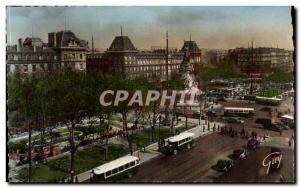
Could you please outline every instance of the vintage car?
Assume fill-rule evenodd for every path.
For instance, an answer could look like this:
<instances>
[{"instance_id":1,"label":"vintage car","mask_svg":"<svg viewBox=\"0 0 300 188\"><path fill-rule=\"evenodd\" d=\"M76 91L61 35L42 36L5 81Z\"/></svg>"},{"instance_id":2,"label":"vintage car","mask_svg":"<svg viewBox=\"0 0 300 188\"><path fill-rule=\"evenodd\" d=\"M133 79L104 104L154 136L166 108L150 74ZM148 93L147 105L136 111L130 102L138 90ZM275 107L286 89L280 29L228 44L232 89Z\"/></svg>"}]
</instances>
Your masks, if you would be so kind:
<instances>
[{"instance_id":1,"label":"vintage car","mask_svg":"<svg viewBox=\"0 0 300 188\"><path fill-rule=\"evenodd\" d=\"M227 171L233 166L233 162L230 160L218 160L216 165L214 167L215 170L223 172Z\"/></svg>"}]
</instances>

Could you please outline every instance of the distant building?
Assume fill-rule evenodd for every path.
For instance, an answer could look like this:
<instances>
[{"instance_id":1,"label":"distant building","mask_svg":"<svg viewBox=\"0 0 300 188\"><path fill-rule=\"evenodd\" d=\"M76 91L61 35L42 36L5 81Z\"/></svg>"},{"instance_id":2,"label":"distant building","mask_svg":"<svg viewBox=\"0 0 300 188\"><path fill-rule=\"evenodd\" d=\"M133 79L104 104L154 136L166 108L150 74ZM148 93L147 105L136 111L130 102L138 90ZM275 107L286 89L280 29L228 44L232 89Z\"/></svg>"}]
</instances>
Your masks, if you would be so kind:
<instances>
[{"instance_id":1,"label":"distant building","mask_svg":"<svg viewBox=\"0 0 300 188\"><path fill-rule=\"evenodd\" d=\"M18 41L18 45L6 46L6 52L7 72L10 73L15 72L19 72L22 74L27 74L45 72L49 72L58 70L62 68L69 68L73 70L84 71L86 70L86 54L88 51L88 44L87 42L76 37L74 33L70 31L61 31L54 33L48 33L48 43L44 43L40 38L34 37L27 37L23 42L21 38Z\"/></svg>"},{"instance_id":2,"label":"distant building","mask_svg":"<svg viewBox=\"0 0 300 188\"><path fill-rule=\"evenodd\" d=\"M71 31L69 30L65 30L67 31L62 31L50 33L48 33L48 46L54 49L58 56L58 60L60 61L62 68L69 68L72 70L77 70L82 71L86 70L86 54L88 51L88 42L80 39Z\"/></svg>"},{"instance_id":3,"label":"distant building","mask_svg":"<svg viewBox=\"0 0 300 188\"><path fill-rule=\"evenodd\" d=\"M105 52L101 53L89 53L87 56L87 71L101 71L105 73L112 74L121 73L127 75L130 79L140 75L143 75L147 77L152 76L157 76L164 80L166 73L166 48L153 48L149 51L139 51L133 44L128 36L124 36L116 36L110 46ZM185 50L189 50L192 63L200 63L201 59L201 51L198 47L195 41L184 41L184 44L180 52L173 48L169 49L168 64L169 76L173 72L178 72Z\"/></svg>"},{"instance_id":4,"label":"distant building","mask_svg":"<svg viewBox=\"0 0 300 188\"><path fill-rule=\"evenodd\" d=\"M294 67L292 55L292 51L276 48L265 48L260 47L256 48L237 48L229 51L228 56L236 62L238 68L244 73L248 75L262 75L260 76L271 74L272 68L278 68L287 72L292 72Z\"/></svg>"},{"instance_id":5,"label":"distant building","mask_svg":"<svg viewBox=\"0 0 300 188\"><path fill-rule=\"evenodd\" d=\"M7 46L6 51L6 59L7 73L19 72L23 74L28 74L42 72L46 72L54 70L59 69L60 65L57 54L52 48L48 48L42 41L40 38L26 38L24 42L20 38L17 45Z\"/></svg>"}]
</instances>

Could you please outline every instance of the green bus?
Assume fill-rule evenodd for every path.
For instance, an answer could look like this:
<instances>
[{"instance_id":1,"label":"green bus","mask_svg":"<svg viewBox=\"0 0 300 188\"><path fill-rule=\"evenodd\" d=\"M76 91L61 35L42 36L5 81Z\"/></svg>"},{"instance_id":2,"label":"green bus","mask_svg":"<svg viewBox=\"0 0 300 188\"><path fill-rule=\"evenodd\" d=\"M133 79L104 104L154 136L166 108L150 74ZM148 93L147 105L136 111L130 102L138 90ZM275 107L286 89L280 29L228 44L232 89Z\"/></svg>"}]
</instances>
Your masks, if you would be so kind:
<instances>
[{"instance_id":1,"label":"green bus","mask_svg":"<svg viewBox=\"0 0 300 188\"><path fill-rule=\"evenodd\" d=\"M258 104L267 105L275 106L279 106L281 104L282 100L282 99L274 97L272 98L265 97L261 97L257 96L256 99L256 101L254 101Z\"/></svg>"},{"instance_id":2,"label":"green bus","mask_svg":"<svg viewBox=\"0 0 300 188\"><path fill-rule=\"evenodd\" d=\"M254 108L250 108L234 107L225 107L224 110L224 116L230 117L234 116L245 117L250 117L255 115L255 111Z\"/></svg>"}]
</instances>

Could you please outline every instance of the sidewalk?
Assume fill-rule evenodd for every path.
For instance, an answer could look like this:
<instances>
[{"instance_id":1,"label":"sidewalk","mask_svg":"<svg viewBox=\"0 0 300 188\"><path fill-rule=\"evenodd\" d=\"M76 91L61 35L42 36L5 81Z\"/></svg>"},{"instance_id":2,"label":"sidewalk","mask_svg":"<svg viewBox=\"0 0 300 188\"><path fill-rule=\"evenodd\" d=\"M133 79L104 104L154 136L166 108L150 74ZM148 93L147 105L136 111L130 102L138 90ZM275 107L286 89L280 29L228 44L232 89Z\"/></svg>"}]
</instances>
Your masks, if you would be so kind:
<instances>
[{"instance_id":1,"label":"sidewalk","mask_svg":"<svg viewBox=\"0 0 300 188\"><path fill-rule=\"evenodd\" d=\"M140 151L138 150L134 152L133 153L134 156L139 157L140 161L140 164L142 164L150 160L154 159L159 156L163 154L159 152L158 151L158 143L155 143L150 145L145 148L147 150L143 151ZM199 125L195 127L183 132L187 132L194 133L194 139L213 133L213 128L215 123L215 131L217 131L217 126L221 127L225 125L222 123L214 122L210 122L210 130L208 130L208 125ZM78 182L83 182L88 180L92 177L91 176L92 169L90 170L85 172L77 175ZM203 132L203 126L205 127Z\"/></svg>"}]
</instances>

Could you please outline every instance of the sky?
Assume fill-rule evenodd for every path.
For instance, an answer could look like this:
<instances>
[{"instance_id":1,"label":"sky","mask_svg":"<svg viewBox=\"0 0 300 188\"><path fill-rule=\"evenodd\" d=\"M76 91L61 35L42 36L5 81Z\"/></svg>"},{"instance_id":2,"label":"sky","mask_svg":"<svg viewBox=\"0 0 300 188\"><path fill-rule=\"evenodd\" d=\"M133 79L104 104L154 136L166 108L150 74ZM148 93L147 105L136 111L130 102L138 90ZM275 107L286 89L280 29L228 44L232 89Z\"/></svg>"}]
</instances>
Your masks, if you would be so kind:
<instances>
[{"instance_id":1,"label":"sky","mask_svg":"<svg viewBox=\"0 0 300 188\"><path fill-rule=\"evenodd\" d=\"M6 7L6 14L7 44L17 44L18 38L24 38L33 36L42 38L43 42L47 42L47 36L49 32L61 31L65 29L73 31L78 38L89 41L91 47L91 36L93 35L95 47L102 50L108 49L114 37L120 35L121 25L123 29L123 35L129 36L136 48L141 49L149 49L153 46L165 46L165 35L167 30L169 34L169 46L174 47L181 48L184 40L189 40L190 34L192 39L197 42L199 48L228 49L238 47L247 47L248 42L254 41L254 46L269 47L276 47L288 49L294 49L292 38L293 33L291 13L291 7L260 7L231 7L227 6L221 7L199 7L195 6L191 7L183 7L161 6L151 7L143 6L139 7L135 6L124 6L120 7L102 6L82 6L60 7L49 6L45 7Z\"/></svg>"}]
</instances>

